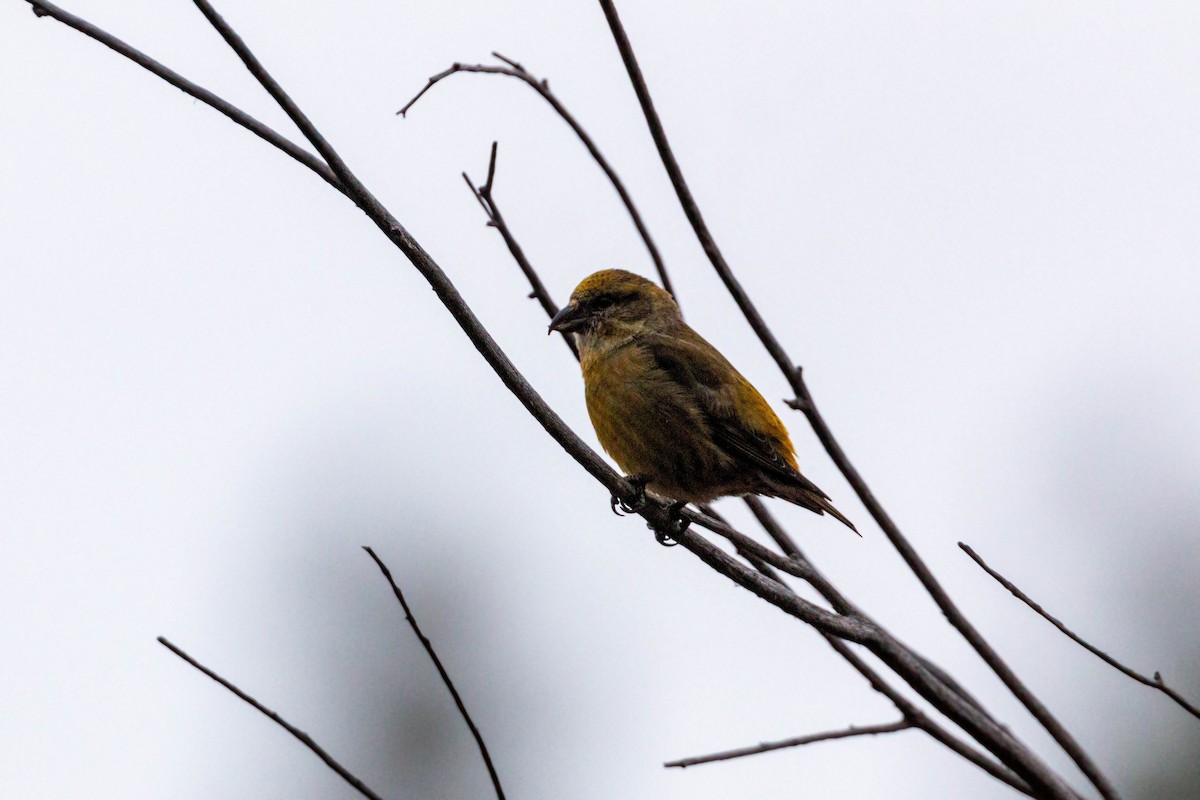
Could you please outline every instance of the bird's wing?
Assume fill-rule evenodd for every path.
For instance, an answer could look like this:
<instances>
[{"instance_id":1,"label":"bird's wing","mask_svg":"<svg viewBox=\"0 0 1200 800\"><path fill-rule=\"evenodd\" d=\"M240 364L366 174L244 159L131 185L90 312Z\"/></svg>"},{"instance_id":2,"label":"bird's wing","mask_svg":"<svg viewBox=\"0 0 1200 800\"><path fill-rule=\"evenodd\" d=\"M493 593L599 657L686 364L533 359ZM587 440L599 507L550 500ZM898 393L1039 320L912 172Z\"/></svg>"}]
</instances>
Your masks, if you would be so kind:
<instances>
[{"instance_id":1,"label":"bird's wing","mask_svg":"<svg viewBox=\"0 0 1200 800\"><path fill-rule=\"evenodd\" d=\"M659 368L674 382L693 397L710 425L715 442L735 460L829 499L821 490L801 475L795 464L790 441L785 427L763 397L714 347L693 331L688 330L682 335L648 334L638 337L637 343L650 354Z\"/></svg>"}]
</instances>

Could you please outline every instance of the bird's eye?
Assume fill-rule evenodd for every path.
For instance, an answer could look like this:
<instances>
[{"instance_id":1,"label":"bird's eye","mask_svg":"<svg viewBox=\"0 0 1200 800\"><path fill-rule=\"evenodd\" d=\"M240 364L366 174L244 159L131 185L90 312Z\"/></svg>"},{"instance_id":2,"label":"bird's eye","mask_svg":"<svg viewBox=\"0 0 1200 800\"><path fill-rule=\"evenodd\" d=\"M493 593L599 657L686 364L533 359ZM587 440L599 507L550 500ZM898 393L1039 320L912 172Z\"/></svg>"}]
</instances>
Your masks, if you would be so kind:
<instances>
[{"instance_id":1,"label":"bird's eye","mask_svg":"<svg viewBox=\"0 0 1200 800\"><path fill-rule=\"evenodd\" d=\"M594 300L592 304L594 309L599 310L603 310L612 306L616 299L610 295L602 295Z\"/></svg>"}]
</instances>

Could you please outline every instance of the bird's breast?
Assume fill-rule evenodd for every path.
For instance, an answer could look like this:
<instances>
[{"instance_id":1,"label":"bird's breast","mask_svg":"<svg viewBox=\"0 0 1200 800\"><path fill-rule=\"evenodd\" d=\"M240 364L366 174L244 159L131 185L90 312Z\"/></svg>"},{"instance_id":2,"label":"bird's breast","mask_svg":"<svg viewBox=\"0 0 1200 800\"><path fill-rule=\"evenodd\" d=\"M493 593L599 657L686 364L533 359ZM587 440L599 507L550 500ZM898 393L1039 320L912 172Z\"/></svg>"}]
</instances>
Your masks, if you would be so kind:
<instances>
[{"instance_id":1,"label":"bird's breast","mask_svg":"<svg viewBox=\"0 0 1200 800\"><path fill-rule=\"evenodd\" d=\"M700 483L726 460L726 456L712 444L708 428L695 398L671 379L643 349L632 343L603 350L585 348L581 354L587 409L600 443L626 474L643 476L650 481L650 488L677 499L690 499L697 494L691 488Z\"/></svg>"}]
</instances>

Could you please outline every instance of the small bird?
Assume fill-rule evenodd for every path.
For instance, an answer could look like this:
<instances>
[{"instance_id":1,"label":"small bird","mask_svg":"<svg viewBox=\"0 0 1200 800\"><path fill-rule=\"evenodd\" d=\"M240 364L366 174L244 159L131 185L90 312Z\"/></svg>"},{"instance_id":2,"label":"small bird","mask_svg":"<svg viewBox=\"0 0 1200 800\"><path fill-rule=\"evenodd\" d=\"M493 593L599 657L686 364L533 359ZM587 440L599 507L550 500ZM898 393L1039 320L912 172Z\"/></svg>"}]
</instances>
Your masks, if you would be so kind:
<instances>
[{"instance_id":1,"label":"small bird","mask_svg":"<svg viewBox=\"0 0 1200 800\"><path fill-rule=\"evenodd\" d=\"M673 296L650 281L625 270L607 269L588 276L575 289L568 304L553 317L549 330L577 335L588 412L599 441L641 492L648 488L677 502L671 507L675 518L687 502L702 504L723 496L753 494L781 498L819 514L828 513L858 533L851 522L832 505L827 495L800 473L787 429L760 393L708 342L685 323Z\"/></svg>"}]
</instances>

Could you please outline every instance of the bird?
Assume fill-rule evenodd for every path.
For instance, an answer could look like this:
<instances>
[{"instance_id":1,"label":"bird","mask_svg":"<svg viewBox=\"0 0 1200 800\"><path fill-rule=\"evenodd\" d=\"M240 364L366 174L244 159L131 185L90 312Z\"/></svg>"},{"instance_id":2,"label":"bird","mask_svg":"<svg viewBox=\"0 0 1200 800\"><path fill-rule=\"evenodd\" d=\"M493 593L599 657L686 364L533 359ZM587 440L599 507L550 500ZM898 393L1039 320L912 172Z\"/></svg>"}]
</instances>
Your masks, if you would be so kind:
<instances>
[{"instance_id":1,"label":"bird","mask_svg":"<svg viewBox=\"0 0 1200 800\"><path fill-rule=\"evenodd\" d=\"M788 431L761 393L712 345L686 323L673 296L645 277L620 269L605 269L586 276L572 292L569 303L553 316L548 331L576 337L584 382L587 411L601 445L623 470L640 495L633 508L642 506L646 488L675 502L670 506L673 521L687 525L679 515L686 503L706 504L720 497L754 495L780 498L821 515L828 514L858 533L852 522L833 506L828 495L800 473Z\"/></svg>"}]
</instances>

